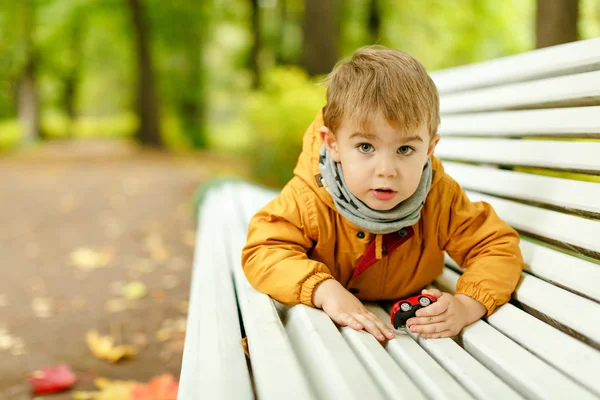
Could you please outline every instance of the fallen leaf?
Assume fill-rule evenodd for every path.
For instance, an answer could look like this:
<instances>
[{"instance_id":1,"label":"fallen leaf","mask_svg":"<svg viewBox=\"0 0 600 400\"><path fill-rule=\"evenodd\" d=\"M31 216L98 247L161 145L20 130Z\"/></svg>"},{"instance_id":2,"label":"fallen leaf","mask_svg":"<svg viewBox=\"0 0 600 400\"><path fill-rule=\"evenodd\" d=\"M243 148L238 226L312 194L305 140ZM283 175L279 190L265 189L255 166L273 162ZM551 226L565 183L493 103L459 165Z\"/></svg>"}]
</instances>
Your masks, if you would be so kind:
<instances>
[{"instance_id":1,"label":"fallen leaf","mask_svg":"<svg viewBox=\"0 0 600 400\"><path fill-rule=\"evenodd\" d=\"M92 330L87 332L86 341L92 353L98 358L107 360L113 363L115 363L124 358L137 354L137 349L132 346L126 345L114 345L114 338L110 336L100 336L97 331Z\"/></svg>"},{"instance_id":2,"label":"fallen leaf","mask_svg":"<svg viewBox=\"0 0 600 400\"><path fill-rule=\"evenodd\" d=\"M94 380L95 384L99 391L78 391L72 394L75 400L130 400L132 388L138 383L134 381L114 381L103 378L98 378Z\"/></svg>"},{"instance_id":3,"label":"fallen leaf","mask_svg":"<svg viewBox=\"0 0 600 400\"><path fill-rule=\"evenodd\" d=\"M22 355L26 353L25 348L25 344L22 338L20 337L14 337L13 340L12 344L12 348L10 349L10 353L15 356L18 356Z\"/></svg>"},{"instance_id":4,"label":"fallen leaf","mask_svg":"<svg viewBox=\"0 0 600 400\"><path fill-rule=\"evenodd\" d=\"M170 257L170 252L168 248L164 244L162 237L156 233L153 233L148 235L145 239L145 244L150 256L154 261L161 262L165 261Z\"/></svg>"},{"instance_id":5,"label":"fallen leaf","mask_svg":"<svg viewBox=\"0 0 600 400\"><path fill-rule=\"evenodd\" d=\"M171 374L164 374L151 379L148 384L137 383L131 390L131 400L176 400L178 392L178 383Z\"/></svg>"},{"instance_id":6,"label":"fallen leaf","mask_svg":"<svg viewBox=\"0 0 600 400\"><path fill-rule=\"evenodd\" d=\"M156 333L156 339L161 342L164 342L170 339L171 334L170 330L164 328L159 330Z\"/></svg>"},{"instance_id":7,"label":"fallen leaf","mask_svg":"<svg viewBox=\"0 0 600 400\"><path fill-rule=\"evenodd\" d=\"M125 298L129 300L135 300L140 299L147 295L148 290L146 286L143 282L139 281L134 281L129 283L123 287L122 293Z\"/></svg>"},{"instance_id":8,"label":"fallen leaf","mask_svg":"<svg viewBox=\"0 0 600 400\"><path fill-rule=\"evenodd\" d=\"M45 394L54 393L66 390L72 387L76 381L76 377L67 365L63 364L55 367L47 367L36 371L26 379L33 385L33 394Z\"/></svg>"},{"instance_id":9,"label":"fallen leaf","mask_svg":"<svg viewBox=\"0 0 600 400\"><path fill-rule=\"evenodd\" d=\"M48 318L53 315L53 311L52 300L46 297L37 297L32 300L32 304L31 306L35 314L39 318Z\"/></svg>"},{"instance_id":10,"label":"fallen leaf","mask_svg":"<svg viewBox=\"0 0 600 400\"><path fill-rule=\"evenodd\" d=\"M112 261L113 257L112 252L106 249L104 250L95 250L91 248L83 247L79 247L70 253L70 258L72 266L85 270L91 270L107 266Z\"/></svg>"},{"instance_id":11,"label":"fallen leaf","mask_svg":"<svg viewBox=\"0 0 600 400\"><path fill-rule=\"evenodd\" d=\"M245 354L247 358L250 358L249 350L248 345L248 341L247 337L245 337L241 339L241 344L243 348Z\"/></svg>"}]
</instances>

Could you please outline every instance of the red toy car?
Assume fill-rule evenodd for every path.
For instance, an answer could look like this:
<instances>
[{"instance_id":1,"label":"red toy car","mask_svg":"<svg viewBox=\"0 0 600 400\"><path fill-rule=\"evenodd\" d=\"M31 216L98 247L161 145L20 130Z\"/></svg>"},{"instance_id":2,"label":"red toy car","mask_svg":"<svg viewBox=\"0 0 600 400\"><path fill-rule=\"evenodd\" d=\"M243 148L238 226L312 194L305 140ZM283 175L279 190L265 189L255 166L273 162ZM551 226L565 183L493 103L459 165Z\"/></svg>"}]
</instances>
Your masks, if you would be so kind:
<instances>
[{"instance_id":1,"label":"red toy car","mask_svg":"<svg viewBox=\"0 0 600 400\"><path fill-rule=\"evenodd\" d=\"M408 319L414 317L417 310L426 307L438 300L433 296L425 294L422 294L397 301L392 308L390 317L392 325L397 329L405 326Z\"/></svg>"}]
</instances>

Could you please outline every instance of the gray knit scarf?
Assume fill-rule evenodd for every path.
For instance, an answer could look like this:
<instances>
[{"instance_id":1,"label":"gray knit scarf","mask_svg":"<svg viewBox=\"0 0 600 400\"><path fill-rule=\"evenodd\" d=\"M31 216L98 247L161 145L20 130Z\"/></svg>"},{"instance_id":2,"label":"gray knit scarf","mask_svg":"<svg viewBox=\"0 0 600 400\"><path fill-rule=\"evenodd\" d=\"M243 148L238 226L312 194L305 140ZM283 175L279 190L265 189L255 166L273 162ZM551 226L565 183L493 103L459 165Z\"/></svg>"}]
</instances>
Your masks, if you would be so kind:
<instances>
[{"instance_id":1,"label":"gray knit scarf","mask_svg":"<svg viewBox=\"0 0 600 400\"><path fill-rule=\"evenodd\" d=\"M346 184L340 163L333 161L323 144L320 152L319 167L323 180L323 184L333 198L336 208L340 214L356 226L374 234L384 234L398 231L402 228L415 224L420 219L420 212L424 204L432 183L432 167L430 158L424 168L420 183L415 193L392 209L387 211L379 211L370 208L351 193Z\"/></svg>"}]
</instances>

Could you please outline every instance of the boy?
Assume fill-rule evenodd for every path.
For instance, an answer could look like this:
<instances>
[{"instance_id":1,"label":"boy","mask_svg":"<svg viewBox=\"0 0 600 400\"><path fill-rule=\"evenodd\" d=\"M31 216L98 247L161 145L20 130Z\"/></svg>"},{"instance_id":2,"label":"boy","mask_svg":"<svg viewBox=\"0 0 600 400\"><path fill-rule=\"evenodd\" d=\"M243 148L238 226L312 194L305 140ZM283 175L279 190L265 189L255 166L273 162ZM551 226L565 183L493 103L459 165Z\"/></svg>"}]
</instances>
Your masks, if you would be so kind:
<instances>
[{"instance_id":1,"label":"boy","mask_svg":"<svg viewBox=\"0 0 600 400\"><path fill-rule=\"evenodd\" d=\"M444 250L466 270L458 281L455 295L434 290L422 290L438 298L437 302L421 310L407 322L407 328L425 338L451 337L508 301L518 282L523 266L518 234L498 217L488 203L471 203L461 187L449 176L433 153L438 140L439 104L437 89L421 64L408 54L378 46L358 49L350 60L338 63L328 78L327 104L306 132L294 176L277 197L252 218L242 258L244 271L250 283L258 290L287 305L304 304L322 309L337 324L368 331L380 341L394 337L394 332L364 307L361 301L392 300L416 294L443 272Z\"/></svg>"}]
</instances>

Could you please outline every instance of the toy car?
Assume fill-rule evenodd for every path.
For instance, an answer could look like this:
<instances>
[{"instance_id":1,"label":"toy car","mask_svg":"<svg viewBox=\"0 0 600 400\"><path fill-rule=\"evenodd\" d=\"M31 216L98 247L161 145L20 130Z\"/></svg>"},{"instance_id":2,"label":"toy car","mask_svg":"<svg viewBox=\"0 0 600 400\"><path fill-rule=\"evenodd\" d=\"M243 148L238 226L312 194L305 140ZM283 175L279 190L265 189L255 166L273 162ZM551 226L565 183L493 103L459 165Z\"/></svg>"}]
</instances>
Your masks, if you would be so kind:
<instances>
[{"instance_id":1,"label":"toy car","mask_svg":"<svg viewBox=\"0 0 600 400\"><path fill-rule=\"evenodd\" d=\"M397 301L392 308L390 317L392 325L397 329L405 326L408 319L414 317L417 310L426 307L438 300L433 296L425 294L419 295Z\"/></svg>"}]
</instances>

